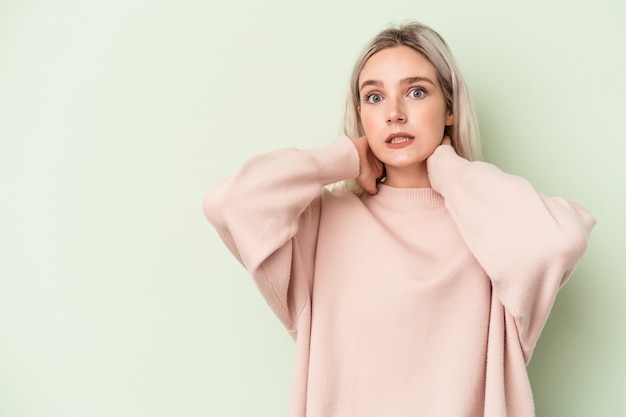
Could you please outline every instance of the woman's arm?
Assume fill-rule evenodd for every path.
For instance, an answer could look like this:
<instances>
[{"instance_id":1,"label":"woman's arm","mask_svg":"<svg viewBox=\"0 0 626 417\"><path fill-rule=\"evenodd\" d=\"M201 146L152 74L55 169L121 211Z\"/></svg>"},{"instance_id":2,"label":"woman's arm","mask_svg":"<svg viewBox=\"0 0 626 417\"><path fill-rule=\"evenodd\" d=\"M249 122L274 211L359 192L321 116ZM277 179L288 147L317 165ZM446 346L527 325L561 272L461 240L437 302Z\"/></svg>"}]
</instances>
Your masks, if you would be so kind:
<instances>
[{"instance_id":1,"label":"woman's arm","mask_svg":"<svg viewBox=\"0 0 626 417\"><path fill-rule=\"evenodd\" d=\"M348 138L342 137L324 148L309 150L286 149L255 157L249 161L233 176L214 185L204 199L203 207L206 217L213 225L228 248L253 276L263 295L279 318L290 331L294 332L298 316L308 297L308 283L312 274L319 217L321 191L324 186L343 179L357 177L359 170L359 160L355 147Z\"/></svg>"},{"instance_id":2,"label":"woman's arm","mask_svg":"<svg viewBox=\"0 0 626 417\"><path fill-rule=\"evenodd\" d=\"M528 361L547 318L559 288L571 274L586 248L588 236L595 223L595 219L581 207L564 199L547 197L537 193L526 180L503 172L491 164L480 162L470 162L458 156L450 145L444 144L437 148L427 162L432 187L444 197L447 208L469 248L492 280L494 293L516 321L525 357Z\"/></svg>"}]
</instances>

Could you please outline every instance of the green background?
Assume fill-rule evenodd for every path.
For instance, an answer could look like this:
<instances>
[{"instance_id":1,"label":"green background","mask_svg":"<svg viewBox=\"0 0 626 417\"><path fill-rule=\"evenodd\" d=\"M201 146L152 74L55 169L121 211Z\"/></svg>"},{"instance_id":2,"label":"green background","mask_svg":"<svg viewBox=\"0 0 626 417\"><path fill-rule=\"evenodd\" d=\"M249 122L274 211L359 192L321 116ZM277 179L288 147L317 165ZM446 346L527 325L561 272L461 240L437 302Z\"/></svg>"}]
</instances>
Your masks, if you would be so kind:
<instances>
[{"instance_id":1,"label":"green background","mask_svg":"<svg viewBox=\"0 0 626 417\"><path fill-rule=\"evenodd\" d=\"M285 146L317 147L332 141L338 134L350 69L362 45L390 22L415 19L433 26L448 40L466 77L479 113L486 159L509 172L527 177L539 191L576 200L598 218L588 251L569 283L562 289L529 368L539 417L625 416L626 324L625 294L626 121L626 6L622 0L497 2L493 1L257 1L53 0L0 1L0 417L145 416L285 416L294 346L244 271L224 247L201 213L201 198L216 179L231 173L251 155Z\"/></svg>"}]
</instances>

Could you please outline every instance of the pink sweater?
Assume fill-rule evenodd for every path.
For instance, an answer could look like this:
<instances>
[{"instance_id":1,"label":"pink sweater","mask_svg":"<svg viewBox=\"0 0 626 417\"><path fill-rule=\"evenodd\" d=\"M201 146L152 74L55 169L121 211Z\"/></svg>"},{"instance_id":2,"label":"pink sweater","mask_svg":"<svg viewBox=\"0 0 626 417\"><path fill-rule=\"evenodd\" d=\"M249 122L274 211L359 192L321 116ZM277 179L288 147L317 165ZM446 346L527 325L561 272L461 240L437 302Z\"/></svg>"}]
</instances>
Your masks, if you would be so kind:
<instances>
[{"instance_id":1,"label":"pink sweater","mask_svg":"<svg viewBox=\"0 0 626 417\"><path fill-rule=\"evenodd\" d=\"M325 185L358 175L358 154L348 138L344 137L321 149L304 151L293 149L279 151L253 158L234 176L213 186L204 202L204 212L234 255L252 274L265 299L297 341L289 417L475 417L527 417L535 415L526 366L561 285L569 277L586 248L587 237L596 221L582 208L563 199L541 196L523 179L502 172L490 164L461 159L449 145L439 146L427 162L432 188L403 189L381 185L377 195L358 197L344 189L324 190Z\"/></svg>"}]
</instances>

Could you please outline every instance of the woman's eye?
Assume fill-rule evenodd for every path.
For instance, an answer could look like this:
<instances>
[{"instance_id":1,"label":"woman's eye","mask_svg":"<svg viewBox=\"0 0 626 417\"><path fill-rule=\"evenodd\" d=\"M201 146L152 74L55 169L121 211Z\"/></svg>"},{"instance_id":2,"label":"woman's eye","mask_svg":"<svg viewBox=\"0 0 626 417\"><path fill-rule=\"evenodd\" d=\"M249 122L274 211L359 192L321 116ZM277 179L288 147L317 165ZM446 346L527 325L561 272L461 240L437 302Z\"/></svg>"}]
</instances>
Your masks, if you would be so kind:
<instances>
[{"instance_id":1,"label":"woman's eye","mask_svg":"<svg viewBox=\"0 0 626 417\"><path fill-rule=\"evenodd\" d=\"M426 91L422 88L414 88L416 89L412 89L409 94L412 98L420 99L425 97L426 93Z\"/></svg>"},{"instance_id":2,"label":"woman's eye","mask_svg":"<svg viewBox=\"0 0 626 417\"><path fill-rule=\"evenodd\" d=\"M366 100L368 103L372 103L372 104L381 102L383 98L380 94L376 93L371 93L373 94L369 94L366 96Z\"/></svg>"}]
</instances>

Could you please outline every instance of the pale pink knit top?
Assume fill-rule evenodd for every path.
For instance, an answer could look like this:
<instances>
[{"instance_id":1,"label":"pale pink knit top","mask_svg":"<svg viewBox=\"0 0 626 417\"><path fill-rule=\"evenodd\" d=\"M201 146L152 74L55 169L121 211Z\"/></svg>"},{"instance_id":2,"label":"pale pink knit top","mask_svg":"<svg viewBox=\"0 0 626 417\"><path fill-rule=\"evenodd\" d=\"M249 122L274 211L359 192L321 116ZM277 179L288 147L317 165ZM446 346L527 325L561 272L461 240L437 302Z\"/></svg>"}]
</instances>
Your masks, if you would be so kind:
<instances>
[{"instance_id":1,"label":"pale pink knit top","mask_svg":"<svg viewBox=\"0 0 626 417\"><path fill-rule=\"evenodd\" d=\"M570 275L586 248L588 234L596 222L582 207L567 201L538 194L526 180L502 172L491 164L462 160L449 145L439 146L427 163L432 188L403 189L380 185L378 195L359 197L341 188L328 191L323 186L358 175L358 154L348 138L342 137L324 148L313 150L288 149L252 158L232 177L213 186L204 202L204 212L237 259L250 271L268 303L296 340L296 349L289 417L534 417L534 407L526 366L561 285Z\"/></svg>"}]
</instances>

